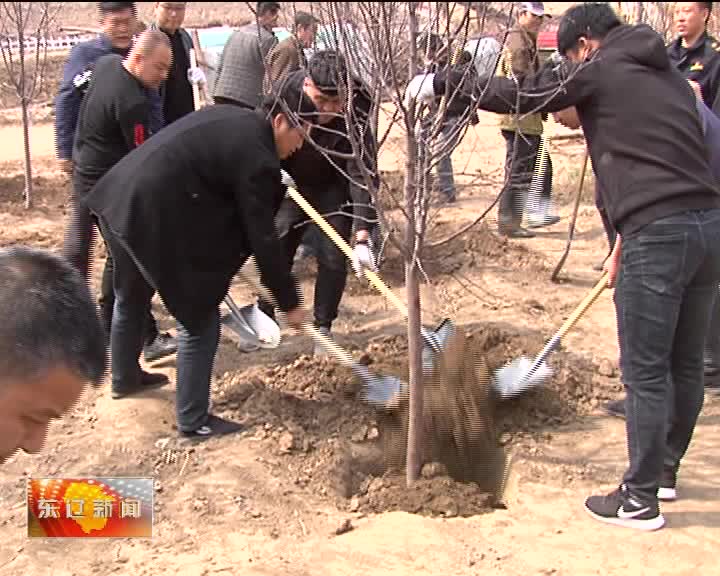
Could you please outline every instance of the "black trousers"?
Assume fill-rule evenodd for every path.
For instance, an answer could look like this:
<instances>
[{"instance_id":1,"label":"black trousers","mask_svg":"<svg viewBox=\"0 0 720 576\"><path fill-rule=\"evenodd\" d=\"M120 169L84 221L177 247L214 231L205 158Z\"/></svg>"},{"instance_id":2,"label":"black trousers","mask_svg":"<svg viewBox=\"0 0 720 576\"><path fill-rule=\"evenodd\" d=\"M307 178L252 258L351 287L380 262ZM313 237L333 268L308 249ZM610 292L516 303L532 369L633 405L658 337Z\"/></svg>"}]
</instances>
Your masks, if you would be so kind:
<instances>
[{"instance_id":1,"label":"black trousers","mask_svg":"<svg viewBox=\"0 0 720 576\"><path fill-rule=\"evenodd\" d=\"M63 246L63 256L89 280L91 255L95 231L98 227L96 218L85 205L83 200L91 190L99 178L95 177L84 176L76 171L73 175L72 213L69 225L66 230ZM100 295L98 300L102 322L108 335L110 334L115 300L113 285L114 261L108 248L102 278ZM145 344L153 343L158 334L157 324L151 312L151 305L146 310L145 328Z\"/></svg>"},{"instance_id":2,"label":"black trousers","mask_svg":"<svg viewBox=\"0 0 720 576\"><path fill-rule=\"evenodd\" d=\"M315 284L314 301L314 322L317 327L331 327L333 321L337 318L339 305L345 288L347 277L347 258L324 232L318 229L312 237L318 263L318 271ZM307 229L316 226L292 199L286 197L276 217L276 227L284 248L284 257L291 266L298 247L302 241ZM346 202L346 190L331 189L322 193L322 198L318 199L307 196L305 197L346 242L350 241L353 225L352 206L343 206ZM259 299L259 308L272 317L274 313L272 303Z\"/></svg>"}]
</instances>

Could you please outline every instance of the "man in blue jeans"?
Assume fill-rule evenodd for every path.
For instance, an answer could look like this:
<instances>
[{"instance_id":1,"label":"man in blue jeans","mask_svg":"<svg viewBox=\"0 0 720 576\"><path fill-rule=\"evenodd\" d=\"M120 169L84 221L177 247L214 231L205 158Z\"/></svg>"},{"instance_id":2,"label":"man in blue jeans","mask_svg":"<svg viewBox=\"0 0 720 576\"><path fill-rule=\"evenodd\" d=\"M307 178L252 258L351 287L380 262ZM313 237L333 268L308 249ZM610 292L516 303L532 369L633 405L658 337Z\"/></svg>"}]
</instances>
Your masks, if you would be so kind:
<instances>
[{"instance_id":1,"label":"man in blue jeans","mask_svg":"<svg viewBox=\"0 0 720 576\"><path fill-rule=\"evenodd\" d=\"M482 78L475 95L481 108L497 113L524 112L541 109L552 113L574 105L578 112L610 221L618 234L612 254L606 263L610 287L614 286L623 381L627 390L627 437L629 465L618 488L609 494L586 498L585 509L594 518L605 523L654 531L666 524L658 505L664 489L674 491L681 460L688 449L703 402L703 353L712 305L720 278L720 192L712 174L694 96L685 79L671 66L661 37L647 25L624 26L607 3L588 3L574 6L563 15L558 31L559 52L566 58L562 63L546 65L538 74L514 81L498 77Z\"/></svg>"}]
</instances>

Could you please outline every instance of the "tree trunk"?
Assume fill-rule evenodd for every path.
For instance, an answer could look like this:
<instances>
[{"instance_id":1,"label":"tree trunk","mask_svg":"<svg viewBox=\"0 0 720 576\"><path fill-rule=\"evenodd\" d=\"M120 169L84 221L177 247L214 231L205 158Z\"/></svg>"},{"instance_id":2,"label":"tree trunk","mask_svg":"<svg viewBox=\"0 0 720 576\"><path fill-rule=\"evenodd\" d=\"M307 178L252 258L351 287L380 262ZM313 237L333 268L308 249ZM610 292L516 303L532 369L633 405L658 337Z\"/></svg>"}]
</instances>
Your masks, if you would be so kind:
<instances>
[{"instance_id":1,"label":"tree trunk","mask_svg":"<svg viewBox=\"0 0 720 576\"><path fill-rule=\"evenodd\" d=\"M22 114L24 149L24 168L25 178L24 201L25 208L28 209L32 206L32 198L33 194L32 185L32 167L31 163L29 113L29 100L27 92L25 62L24 29L24 23L22 19L22 8L20 8L18 16L19 72L19 92Z\"/></svg>"},{"instance_id":2,"label":"tree trunk","mask_svg":"<svg viewBox=\"0 0 720 576\"><path fill-rule=\"evenodd\" d=\"M405 239L405 275L408 312L409 396L409 413L406 470L406 483L409 485L419 478L423 460L423 402L424 398L422 358L421 315L418 272L415 246L422 240L418 235L418 194L416 173L418 169L418 147L414 128L409 128L406 133L406 152L404 189L406 210L408 218ZM408 3L408 13L410 50L409 77L413 78L416 72L417 23L414 3ZM415 111L410 107L410 127L414 127Z\"/></svg>"},{"instance_id":3,"label":"tree trunk","mask_svg":"<svg viewBox=\"0 0 720 576\"><path fill-rule=\"evenodd\" d=\"M24 203L26 210L32 207L33 190L31 157L30 140L30 113L27 98L22 98L21 102L22 112L23 135L24 145L24 174L25 176Z\"/></svg>"},{"instance_id":4,"label":"tree trunk","mask_svg":"<svg viewBox=\"0 0 720 576\"><path fill-rule=\"evenodd\" d=\"M407 252L405 270L406 294L408 310L408 349L409 371L409 415L406 478L408 486L418 479L423 462L423 402L424 398L422 360L421 314L419 284L417 261L414 257L414 248L417 241L416 197L417 191L415 180L417 145L413 131L408 131L407 142L408 146L406 164L405 199L408 218L405 242Z\"/></svg>"}]
</instances>

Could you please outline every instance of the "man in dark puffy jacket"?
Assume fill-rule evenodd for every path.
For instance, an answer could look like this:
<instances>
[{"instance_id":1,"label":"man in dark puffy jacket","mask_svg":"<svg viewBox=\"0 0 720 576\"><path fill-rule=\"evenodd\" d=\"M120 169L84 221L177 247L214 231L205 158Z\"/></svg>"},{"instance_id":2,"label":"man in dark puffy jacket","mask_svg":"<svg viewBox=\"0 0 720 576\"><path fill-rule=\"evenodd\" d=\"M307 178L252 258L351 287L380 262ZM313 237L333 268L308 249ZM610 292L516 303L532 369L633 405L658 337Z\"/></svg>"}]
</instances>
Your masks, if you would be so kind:
<instances>
[{"instance_id":1,"label":"man in dark puffy jacket","mask_svg":"<svg viewBox=\"0 0 720 576\"><path fill-rule=\"evenodd\" d=\"M627 393L627 439L630 464L618 489L605 496L589 496L584 507L594 518L607 523L653 531L665 525L658 499L674 499L680 461L687 452L703 402L703 351L712 305L720 276L720 192L712 172L693 91L671 64L661 37L647 25L624 26L607 3L590 3L573 7L564 14L558 30L559 51L568 61L546 66L537 75L521 78L517 83L505 78L488 78L486 90L480 97L480 108L495 112L542 110L554 112L574 105L578 112L610 222L618 234L613 251L605 266L615 293L622 377ZM674 414L668 427L668 413Z\"/></svg>"}]
</instances>

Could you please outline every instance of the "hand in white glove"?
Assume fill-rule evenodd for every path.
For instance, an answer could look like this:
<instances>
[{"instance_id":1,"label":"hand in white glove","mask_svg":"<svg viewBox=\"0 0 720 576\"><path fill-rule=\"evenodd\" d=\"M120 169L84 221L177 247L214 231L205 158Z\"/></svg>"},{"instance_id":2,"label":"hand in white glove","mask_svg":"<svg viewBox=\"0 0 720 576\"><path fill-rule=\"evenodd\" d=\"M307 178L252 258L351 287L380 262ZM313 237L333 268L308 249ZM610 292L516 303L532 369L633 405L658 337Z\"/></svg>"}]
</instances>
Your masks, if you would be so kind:
<instances>
[{"instance_id":1,"label":"hand in white glove","mask_svg":"<svg viewBox=\"0 0 720 576\"><path fill-rule=\"evenodd\" d=\"M404 106L409 106L410 100L414 98L419 103L427 103L431 101L436 97L433 86L434 74L432 73L416 75L409 83L406 89L404 99Z\"/></svg>"},{"instance_id":2,"label":"hand in white glove","mask_svg":"<svg viewBox=\"0 0 720 576\"><path fill-rule=\"evenodd\" d=\"M368 243L356 243L353 250L353 255L352 266L357 277L361 278L363 274L363 270L366 268L372 271L376 271L375 257Z\"/></svg>"},{"instance_id":3,"label":"hand in white glove","mask_svg":"<svg viewBox=\"0 0 720 576\"><path fill-rule=\"evenodd\" d=\"M207 82L206 75L200 67L193 67L188 69L187 74L188 81L192 84L196 85L201 84L206 84Z\"/></svg>"},{"instance_id":4,"label":"hand in white glove","mask_svg":"<svg viewBox=\"0 0 720 576\"><path fill-rule=\"evenodd\" d=\"M281 169L281 181L283 185L289 187L296 188L295 182L292 178L285 170Z\"/></svg>"}]
</instances>

